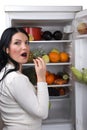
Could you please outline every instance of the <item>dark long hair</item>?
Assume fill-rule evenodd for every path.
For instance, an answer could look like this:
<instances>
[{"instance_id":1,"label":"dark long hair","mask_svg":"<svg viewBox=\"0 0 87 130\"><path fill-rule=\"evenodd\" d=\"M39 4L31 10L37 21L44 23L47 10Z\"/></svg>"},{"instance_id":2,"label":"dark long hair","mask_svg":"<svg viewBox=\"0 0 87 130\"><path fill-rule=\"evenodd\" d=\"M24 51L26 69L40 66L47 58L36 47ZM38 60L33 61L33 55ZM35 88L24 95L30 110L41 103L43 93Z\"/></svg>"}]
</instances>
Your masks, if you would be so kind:
<instances>
[{"instance_id":1,"label":"dark long hair","mask_svg":"<svg viewBox=\"0 0 87 130\"><path fill-rule=\"evenodd\" d=\"M5 67L9 60L10 61L13 63L14 67L15 68L10 70L6 72L5 72L2 78L1 80L0 78L0 81L10 72L19 70L19 63L18 63L13 59L6 53L6 48L8 48L11 42L12 38L13 35L19 32L21 32L25 34L28 38L29 40L29 37L25 30L23 28L17 27L10 27L6 29L2 34L0 41L0 71Z\"/></svg>"}]
</instances>

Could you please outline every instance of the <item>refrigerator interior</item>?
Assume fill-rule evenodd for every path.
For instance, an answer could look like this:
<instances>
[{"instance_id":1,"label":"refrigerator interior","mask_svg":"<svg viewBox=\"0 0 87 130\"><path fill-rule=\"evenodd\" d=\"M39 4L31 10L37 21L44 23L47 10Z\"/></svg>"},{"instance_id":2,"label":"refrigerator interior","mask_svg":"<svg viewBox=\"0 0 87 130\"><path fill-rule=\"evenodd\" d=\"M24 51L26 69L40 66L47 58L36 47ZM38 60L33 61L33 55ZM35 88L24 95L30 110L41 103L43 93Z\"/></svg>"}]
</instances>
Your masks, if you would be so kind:
<instances>
[{"instance_id":1,"label":"refrigerator interior","mask_svg":"<svg viewBox=\"0 0 87 130\"><path fill-rule=\"evenodd\" d=\"M71 28L72 24L72 20L38 20L33 19L35 20L12 20L12 26L25 27L40 27L42 28L42 32L46 31L50 31L52 34L56 31L59 30L61 31L63 35L61 40L54 40L52 37L52 40L47 40L35 41L31 41L30 44L30 50L39 49L37 48L42 49L47 53L48 53L54 48L56 48L60 51L58 52L63 52L63 51L68 53L70 57L70 59L68 63L54 64L51 65L49 62L47 65L47 70L51 72L56 74L61 71L68 72L70 79L68 84L62 85L48 85L48 89L52 89L51 92L53 91L52 95L48 95L50 96L50 100L51 106L49 111L49 115L47 119L43 121L43 124L54 124L59 123L57 124L64 123L70 123L72 124L73 117L72 116L72 110L74 114L74 110L72 106L73 105L72 102L73 95L72 91L73 87L71 82L72 82L70 70L70 67L72 63L72 53L73 49L72 42L72 32L68 33L65 35L64 31L64 27L70 26ZM56 95L55 97L55 93L53 96L54 91L57 88L65 88L69 90L69 91L66 95L60 96ZM33 65L27 66L29 65L26 65L23 67L29 69L27 68Z\"/></svg>"}]
</instances>

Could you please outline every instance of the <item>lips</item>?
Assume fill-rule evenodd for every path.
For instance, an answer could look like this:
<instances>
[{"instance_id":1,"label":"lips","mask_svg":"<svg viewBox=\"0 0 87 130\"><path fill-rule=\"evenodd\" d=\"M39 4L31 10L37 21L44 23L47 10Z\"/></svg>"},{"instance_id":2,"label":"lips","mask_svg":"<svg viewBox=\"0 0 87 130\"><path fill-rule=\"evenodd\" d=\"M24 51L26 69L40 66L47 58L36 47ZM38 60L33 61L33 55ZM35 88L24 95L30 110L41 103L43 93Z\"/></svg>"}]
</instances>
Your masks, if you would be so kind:
<instances>
[{"instance_id":1,"label":"lips","mask_svg":"<svg viewBox=\"0 0 87 130\"><path fill-rule=\"evenodd\" d=\"M23 57L27 57L27 53L25 52L20 55Z\"/></svg>"}]
</instances>

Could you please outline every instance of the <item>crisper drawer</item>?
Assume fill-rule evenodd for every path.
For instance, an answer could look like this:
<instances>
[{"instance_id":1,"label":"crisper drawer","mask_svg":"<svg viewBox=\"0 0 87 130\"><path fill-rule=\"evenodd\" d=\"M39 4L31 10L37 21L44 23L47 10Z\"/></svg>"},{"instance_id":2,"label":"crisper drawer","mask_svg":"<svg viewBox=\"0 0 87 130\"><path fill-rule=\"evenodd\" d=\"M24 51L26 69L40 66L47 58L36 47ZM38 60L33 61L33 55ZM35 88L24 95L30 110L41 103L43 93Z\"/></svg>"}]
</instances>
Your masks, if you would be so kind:
<instances>
[{"instance_id":1,"label":"crisper drawer","mask_svg":"<svg viewBox=\"0 0 87 130\"><path fill-rule=\"evenodd\" d=\"M72 128L72 124L68 123L64 124L56 124L44 125L42 126L42 130L74 130Z\"/></svg>"},{"instance_id":2,"label":"crisper drawer","mask_svg":"<svg viewBox=\"0 0 87 130\"><path fill-rule=\"evenodd\" d=\"M50 103L51 103L48 117L47 119L43 121L43 124L57 123L61 123L70 122L71 120L71 102L70 98L63 98L59 99L50 99Z\"/></svg>"}]
</instances>

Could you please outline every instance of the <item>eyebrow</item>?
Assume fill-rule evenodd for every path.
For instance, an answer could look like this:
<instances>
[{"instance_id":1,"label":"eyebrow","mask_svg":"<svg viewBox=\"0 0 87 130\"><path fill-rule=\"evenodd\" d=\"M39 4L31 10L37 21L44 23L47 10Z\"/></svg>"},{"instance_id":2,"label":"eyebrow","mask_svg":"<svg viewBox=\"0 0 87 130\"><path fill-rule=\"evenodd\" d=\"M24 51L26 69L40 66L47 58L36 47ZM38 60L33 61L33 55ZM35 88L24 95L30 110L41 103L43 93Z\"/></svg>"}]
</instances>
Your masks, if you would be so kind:
<instances>
[{"instance_id":1,"label":"eyebrow","mask_svg":"<svg viewBox=\"0 0 87 130\"><path fill-rule=\"evenodd\" d=\"M14 40L21 41L23 40L17 39ZM28 39L24 40L27 41L28 41Z\"/></svg>"}]
</instances>

